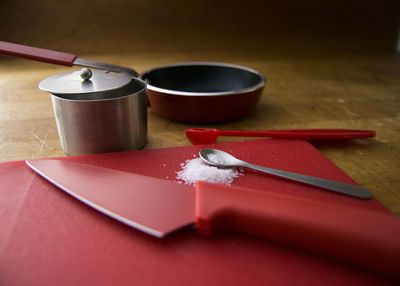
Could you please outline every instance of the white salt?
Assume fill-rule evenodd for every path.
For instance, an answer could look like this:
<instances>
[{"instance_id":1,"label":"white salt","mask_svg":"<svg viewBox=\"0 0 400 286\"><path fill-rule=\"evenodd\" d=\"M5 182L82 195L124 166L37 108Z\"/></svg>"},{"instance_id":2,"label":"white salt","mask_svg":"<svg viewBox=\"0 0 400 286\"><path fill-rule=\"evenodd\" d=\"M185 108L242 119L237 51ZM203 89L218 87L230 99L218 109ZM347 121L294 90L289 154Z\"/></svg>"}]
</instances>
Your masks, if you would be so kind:
<instances>
[{"instance_id":1,"label":"white salt","mask_svg":"<svg viewBox=\"0 0 400 286\"><path fill-rule=\"evenodd\" d=\"M177 178L179 181L189 185L194 185L198 181L204 181L218 183L228 185L232 184L233 181L242 174L240 171L235 168L229 168L223 169L211 166L206 163L200 158L194 158L196 159L187 160L181 164L182 170L177 173Z\"/></svg>"},{"instance_id":2,"label":"white salt","mask_svg":"<svg viewBox=\"0 0 400 286\"><path fill-rule=\"evenodd\" d=\"M225 162L225 160L219 156L213 153L211 153L207 155L207 159L215 164L224 164Z\"/></svg>"}]
</instances>

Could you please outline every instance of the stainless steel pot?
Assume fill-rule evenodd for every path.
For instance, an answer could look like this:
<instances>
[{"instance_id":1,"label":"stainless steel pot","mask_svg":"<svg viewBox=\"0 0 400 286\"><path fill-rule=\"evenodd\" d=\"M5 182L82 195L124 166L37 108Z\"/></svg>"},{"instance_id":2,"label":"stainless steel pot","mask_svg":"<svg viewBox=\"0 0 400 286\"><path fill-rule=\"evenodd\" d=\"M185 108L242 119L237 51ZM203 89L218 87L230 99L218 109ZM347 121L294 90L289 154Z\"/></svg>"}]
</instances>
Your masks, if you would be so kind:
<instances>
[{"instance_id":1,"label":"stainless steel pot","mask_svg":"<svg viewBox=\"0 0 400 286\"><path fill-rule=\"evenodd\" d=\"M39 83L39 88L45 91L50 92L59 135L62 147L65 153L69 155L76 155L138 149L142 148L146 144L147 138L147 114L146 83L139 79L130 76L124 73L111 73L99 70L82 69L84 70L69 73L59 74L45 79Z\"/></svg>"}]
</instances>

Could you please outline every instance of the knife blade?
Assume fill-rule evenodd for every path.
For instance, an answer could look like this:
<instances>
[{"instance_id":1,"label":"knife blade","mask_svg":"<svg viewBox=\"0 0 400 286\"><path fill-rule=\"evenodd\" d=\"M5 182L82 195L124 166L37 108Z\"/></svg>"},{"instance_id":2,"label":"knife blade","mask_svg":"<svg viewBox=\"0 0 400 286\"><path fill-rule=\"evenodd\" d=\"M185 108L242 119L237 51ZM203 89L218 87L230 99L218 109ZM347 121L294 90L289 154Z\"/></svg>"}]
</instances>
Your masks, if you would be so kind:
<instances>
[{"instance_id":1,"label":"knife blade","mask_svg":"<svg viewBox=\"0 0 400 286\"><path fill-rule=\"evenodd\" d=\"M185 185L132 173L63 160L44 159L26 161L27 165L40 175L75 198L101 212L121 222L157 237L162 237L175 230L194 223L199 234L208 235L223 231L236 231L264 238L271 241L304 249L357 264L395 276L400 278L400 220L392 214L354 208L302 198L239 187L226 186L198 181L195 188Z\"/></svg>"},{"instance_id":2,"label":"knife blade","mask_svg":"<svg viewBox=\"0 0 400 286\"><path fill-rule=\"evenodd\" d=\"M170 183L164 180L151 178L146 176L99 167L60 160L33 160L26 162L34 171L67 193L86 204L103 213L123 223L157 237L162 237L174 230L192 223L196 220L193 209L195 198L193 188L187 185Z\"/></svg>"}]
</instances>

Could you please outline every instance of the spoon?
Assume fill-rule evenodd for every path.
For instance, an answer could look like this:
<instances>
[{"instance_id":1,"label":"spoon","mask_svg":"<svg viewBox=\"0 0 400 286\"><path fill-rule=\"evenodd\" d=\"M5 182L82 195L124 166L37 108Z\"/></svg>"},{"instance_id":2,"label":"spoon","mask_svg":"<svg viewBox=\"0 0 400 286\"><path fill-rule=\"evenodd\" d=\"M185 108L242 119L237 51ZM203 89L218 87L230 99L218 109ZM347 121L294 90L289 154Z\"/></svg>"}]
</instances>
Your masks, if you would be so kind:
<instances>
[{"instance_id":1,"label":"spoon","mask_svg":"<svg viewBox=\"0 0 400 286\"><path fill-rule=\"evenodd\" d=\"M376 133L375 131L365 130L337 129L299 129L277 130L244 131L228 130L222 130L210 128L191 128L185 130L187 137L192 144L211 144L215 142L219 136L233 136L256 137L269 137L285 139L341 139L364 138L368 138L375 137Z\"/></svg>"},{"instance_id":2,"label":"spoon","mask_svg":"<svg viewBox=\"0 0 400 286\"><path fill-rule=\"evenodd\" d=\"M315 186L347 195L363 199L367 199L372 197L371 191L363 187L330 180L295 173L274 169L256 165L237 159L230 154L220 150L212 149L202 149L199 153L200 157L209 164L218 167L245 167L276 176Z\"/></svg>"}]
</instances>

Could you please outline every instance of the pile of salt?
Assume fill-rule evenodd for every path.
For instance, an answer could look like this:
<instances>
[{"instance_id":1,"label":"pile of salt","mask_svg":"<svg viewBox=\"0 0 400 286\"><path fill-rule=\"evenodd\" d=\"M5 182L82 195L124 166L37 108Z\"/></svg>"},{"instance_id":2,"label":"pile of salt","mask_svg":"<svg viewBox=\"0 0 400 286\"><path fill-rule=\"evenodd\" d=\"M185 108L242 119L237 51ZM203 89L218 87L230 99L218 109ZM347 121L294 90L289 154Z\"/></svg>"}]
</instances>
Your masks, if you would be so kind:
<instances>
[{"instance_id":1,"label":"pile of salt","mask_svg":"<svg viewBox=\"0 0 400 286\"><path fill-rule=\"evenodd\" d=\"M234 168L229 168L223 169L208 165L200 158L196 158L191 160L186 160L185 163L181 163L182 169L181 171L177 172L177 178L181 183L182 181L186 184L193 185L198 181L204 181L218 183L228 185L232 184L235 178L236 178L243 174L238 170Z\"/></svg>"}]
</instances>

